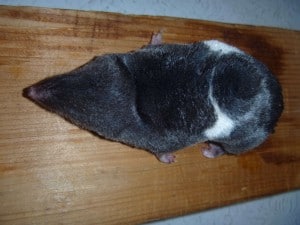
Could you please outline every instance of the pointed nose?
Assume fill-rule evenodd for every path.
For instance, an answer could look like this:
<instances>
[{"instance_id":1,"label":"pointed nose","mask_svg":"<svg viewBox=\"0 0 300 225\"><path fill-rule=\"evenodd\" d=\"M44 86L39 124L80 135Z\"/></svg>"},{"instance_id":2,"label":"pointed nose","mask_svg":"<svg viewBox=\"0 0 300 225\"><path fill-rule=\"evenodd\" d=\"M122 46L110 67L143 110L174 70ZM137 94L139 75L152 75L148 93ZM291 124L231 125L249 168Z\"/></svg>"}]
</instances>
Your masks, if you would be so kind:
<instances>
[{"instance_id":1,"label":"pointed nose","mask_svg":"<svg viewBox=\"0 0 300 225\"><path fill-rule=\"evenodd\" d=\"M35 99L36 94L37 96L36 89L32 86L28 87L23 90L23 95L26 97L28 97L32 99Z\"/></svg>"},{"instance_id":2,"label":"pointed nose","mask_svg":"<svg viewBox=\"0 0 300 225\"><path fill-rule=\"evenodd\" d=\"M35 101L40 101L45 100L48 96L49 98L49 94L47 90L43 90L39 85L35 85L28 87L23 90L23 94L24 96L29 98Z\"/></svg>"}]
</instances>

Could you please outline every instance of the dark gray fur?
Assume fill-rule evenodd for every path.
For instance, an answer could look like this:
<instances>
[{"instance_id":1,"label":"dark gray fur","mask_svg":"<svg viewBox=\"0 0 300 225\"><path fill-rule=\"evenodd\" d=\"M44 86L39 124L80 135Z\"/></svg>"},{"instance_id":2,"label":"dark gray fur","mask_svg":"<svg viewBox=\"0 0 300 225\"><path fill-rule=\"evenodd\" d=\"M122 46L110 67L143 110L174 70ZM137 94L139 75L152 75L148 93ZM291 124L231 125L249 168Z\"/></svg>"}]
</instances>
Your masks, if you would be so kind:
<instances>
[{"instance_id":1,"label":"dark gray fur","mask_svg":"<svg viewBox=\"0 0 300 225\"><path fill-rule=\"evenodd\" d=\"M108 139L119 141L129 145L144 149L156 154L172 152L199 142L209 141L220 144L227 153L237 154L253 148L262 143L273 130L283 108L281 89L276 79L263 64L247 54L235 52L223 54L213 51L202 42L185 45L173 44L149 45L139 50L123 54L108 54L97 57L81 67L62 75L54 76L40 82L25 90L26 95L44 107L61 115L81 127L92 131ZM235 121L235 128L229 133L210 140L204 132L215 124L217 117L209 96L210 86L214 98L221 109L231 120Z\"/></svg>"}]
</instances>

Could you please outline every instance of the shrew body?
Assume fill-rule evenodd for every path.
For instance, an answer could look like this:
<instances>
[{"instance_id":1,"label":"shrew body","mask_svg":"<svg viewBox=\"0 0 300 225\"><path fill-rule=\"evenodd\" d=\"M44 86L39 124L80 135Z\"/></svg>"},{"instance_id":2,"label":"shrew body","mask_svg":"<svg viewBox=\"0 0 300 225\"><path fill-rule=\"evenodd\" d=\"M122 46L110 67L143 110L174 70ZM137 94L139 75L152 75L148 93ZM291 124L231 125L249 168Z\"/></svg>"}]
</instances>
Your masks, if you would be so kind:
<instances>
[{"instance_id":1,"label":"shrew body","mask_svg":"<svg viewBox=\"0 0 300 225\"><path fill-rule=\"evenodd\" d=\"M171 153L187 146L200 142L208 142L208 147L202 151L206 157L215 157L224 153L238 154L254 148L263 142L273 130L283 110L283 103L280 85L265 65L238 49L221 42L215 40L200 42L192 44L161 44L161 36L158 34L153 36L151 44L139 50L123 54L107 54L95 58L83 66L68 73L48 78L30 87L25 90L27 96L42 106L61 115L81 127L92 131L106 138L147 150L153 153L163 162L170 163L174 161L174 157Z\"/></svg>"}]
</instances>

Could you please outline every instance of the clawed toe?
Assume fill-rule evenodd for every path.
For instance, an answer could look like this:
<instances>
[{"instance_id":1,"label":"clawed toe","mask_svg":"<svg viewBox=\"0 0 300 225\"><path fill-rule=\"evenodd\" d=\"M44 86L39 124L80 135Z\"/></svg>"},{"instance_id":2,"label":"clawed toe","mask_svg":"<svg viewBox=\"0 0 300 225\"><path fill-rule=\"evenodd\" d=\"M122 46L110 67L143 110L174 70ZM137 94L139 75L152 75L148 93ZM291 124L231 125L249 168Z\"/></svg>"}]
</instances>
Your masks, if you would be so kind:
<instances>
[{"instance_id":1,"label":"clawed toe","mask_svg":"<svg viewBox=\"0 0 300 225\"><path fill-rule=\"evenodd\" d=\"M208 158L215 158L224 154L225 154L225 151L222 149L223 148L217 145L212 143L208 143L208 146L206 148L202 149L202 152L203 156L207 157Z\"/></svg>"},{"instance_id":2,"label":"clawed toe","mask_svg":"<svg viewBox=\"0 0 300 225\"><path fill-rule=\"evenodd\" d=\"M164 153L160 154L156 154L156 156L159 160L160 161L164 163L170 164L176 162L176 156L170 153Z\"/></svg>"},{"instance_id":3,"label":"clawed toe","mask_svg":"<svg viewBox=\"0 0 300 225\"><path fill-rule=\"evenodd\" d=\"M150 42L151 45L158 45L163 43L162 36L162 32L164 31L159 31L161 32L155 33L153 34Z\"/></svg>"}]
</instances>

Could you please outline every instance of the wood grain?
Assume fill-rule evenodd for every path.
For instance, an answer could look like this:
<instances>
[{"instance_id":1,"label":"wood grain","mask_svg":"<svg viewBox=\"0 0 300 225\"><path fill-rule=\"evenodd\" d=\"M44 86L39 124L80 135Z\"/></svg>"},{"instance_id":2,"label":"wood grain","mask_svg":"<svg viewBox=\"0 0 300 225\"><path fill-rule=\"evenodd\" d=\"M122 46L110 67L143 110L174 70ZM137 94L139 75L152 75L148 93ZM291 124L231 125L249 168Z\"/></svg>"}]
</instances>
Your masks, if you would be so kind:
<instances>
[{"instance_id":1,"label":"wood grain","mask_svg":"<svg viewBox=\"0 0 300 225\"><path fill-rule=\"evenodd\" d=\"M181 215L299 188L300 184L300 76L300 32L260 27L233 25L175 18L140 16L126 16L118 14L24 7L12 7L0 6L0 203L0 224L81 224L137 224L152 220ZM226 156L212 160L204 158L199 152L201 144L186 149L177 153L178 162L171 165L160 164L150 153L99 138L86 131L80 129L56 115L46 111L22 97L22 89L48 76L69 71L81 65L96 55L111 52L124 52L137 49L149 42L151 33L164 28L164 41L171 43L185 43L208 39L219 39L237 46L266 63L282 83L285 103L285 109L275 133L258 150L239 156Z\"/></svg>"}]
</instances>

